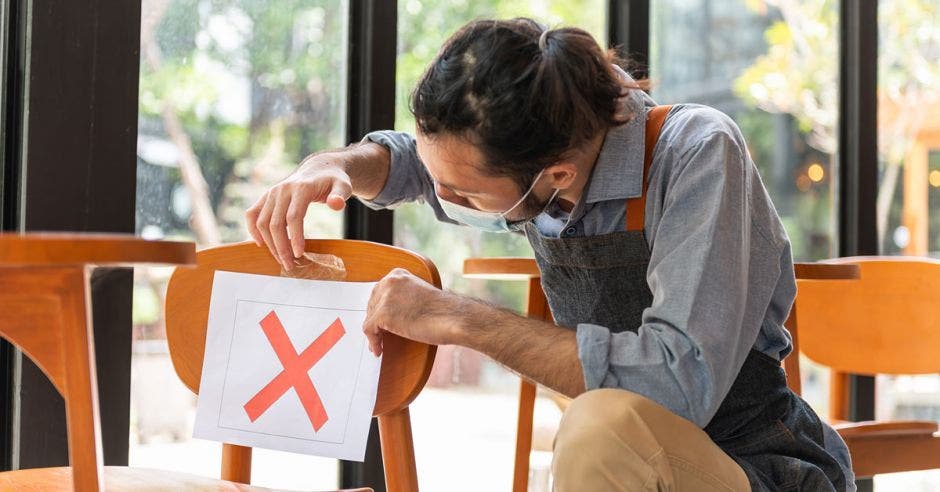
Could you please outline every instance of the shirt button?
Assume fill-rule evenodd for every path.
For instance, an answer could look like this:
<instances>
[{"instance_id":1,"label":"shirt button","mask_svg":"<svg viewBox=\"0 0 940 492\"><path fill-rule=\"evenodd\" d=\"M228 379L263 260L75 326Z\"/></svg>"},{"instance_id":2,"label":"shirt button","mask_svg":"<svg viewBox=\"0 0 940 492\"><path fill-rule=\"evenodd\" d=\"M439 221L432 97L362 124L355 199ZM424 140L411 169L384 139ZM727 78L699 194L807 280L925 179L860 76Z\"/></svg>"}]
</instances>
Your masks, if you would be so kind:
<instances>
[{"instance_id":1,"label":"shirt button","mask_svg":"<svg viewBox=\"0 0 940 492\"><path fill-rule=\"evenodd\" d=\"M576 229L574 227L570 227L565 230L565 234L568 236L571 236L575 234L576 233Z\"/></svg>"}]
</instances>

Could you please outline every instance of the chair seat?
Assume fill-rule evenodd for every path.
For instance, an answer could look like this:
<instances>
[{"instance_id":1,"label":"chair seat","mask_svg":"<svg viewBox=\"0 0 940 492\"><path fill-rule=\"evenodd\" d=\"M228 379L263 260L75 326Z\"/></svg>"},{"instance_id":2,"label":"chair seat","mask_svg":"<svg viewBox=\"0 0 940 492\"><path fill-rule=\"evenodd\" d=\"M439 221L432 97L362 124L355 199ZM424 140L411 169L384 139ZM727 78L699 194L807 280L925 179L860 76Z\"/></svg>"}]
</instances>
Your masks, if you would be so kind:
<instances>
[{"instance_id":1,"label":"chair seat","mask_svg":"<svg viewBox=\"0 0 940 492\"><path fill-rule=\"evenodd\" d=\"M852 457L853 470L858 478L864 478L884 473L911 471L940 468L940 435L937 423L932 421L872 421L868 422L835 422L834 427L844 439Z\"/></svg>"},{"instance_id":2,"label":"chair seat","mask_svg":"<svg viewBox=\"0 0 940 492\"><path fill-rule=\"evenodd\" d=\"M209 492L271 492L275 489L254 486L188 474L151 469L109 466L105 468L105 491L180 491ZM0 490L28 490L45 491L72 490L72 471L70 467L54 467L12 471L0 473ZM373 492L369 487L359 489L343 489L347 492Z\"/></svg>"},{"instance_id":3,"label":"chair seat","mask_svg":"<svg viewBox=\"0 0 940 492\"><path fill-rule=\"evenodd\" d=\"M868 421L858 422L836 421L832 425L844 439L874 438L912 436L931 437L940 430L936 421Z\"/></svg>"}]
</instances>

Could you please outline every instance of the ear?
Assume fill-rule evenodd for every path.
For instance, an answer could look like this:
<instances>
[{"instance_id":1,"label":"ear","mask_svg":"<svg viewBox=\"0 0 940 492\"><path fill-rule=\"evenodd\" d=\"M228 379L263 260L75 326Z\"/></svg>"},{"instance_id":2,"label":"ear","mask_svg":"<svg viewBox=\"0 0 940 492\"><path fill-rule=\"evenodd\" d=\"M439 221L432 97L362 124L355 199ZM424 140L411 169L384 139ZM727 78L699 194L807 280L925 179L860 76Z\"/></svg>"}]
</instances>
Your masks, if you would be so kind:
<instances>
[{"instance_id":1,"label":"ear","mask_svg":"<svg viewBox=\"0 0 940 492\"><path fill-rule=\"evenodd\" d=\"M549 183L551 188L564 190L573 185L578 174L578 169L577 165L569 161L560 161L545 168L544 174L546 178L545 180Z\"/></svg>"}]
</instances>

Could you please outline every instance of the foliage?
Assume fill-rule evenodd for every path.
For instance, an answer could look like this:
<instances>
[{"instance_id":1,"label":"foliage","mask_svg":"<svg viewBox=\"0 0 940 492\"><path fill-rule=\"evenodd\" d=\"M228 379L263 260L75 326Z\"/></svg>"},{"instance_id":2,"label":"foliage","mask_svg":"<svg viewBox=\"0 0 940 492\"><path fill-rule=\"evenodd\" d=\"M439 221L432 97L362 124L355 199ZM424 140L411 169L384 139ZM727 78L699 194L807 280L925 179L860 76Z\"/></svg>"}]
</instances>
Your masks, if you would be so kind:
<instances>
[{"instance_id":1,"label":"foliage","mask_svg":"<svg viewBox=\"0 0 940 492\"><path fill-rule=\"evenodd\" d=\"M794 114L802 131L810 134L810 141L818 149L828 154L834 154L836 150L835 124L838 113L837 73L838 67L838 13L835 0L811 0L807 1L769 0L767 4L780 6L782 17L766 30L767 53L759 58L735 80L734 89L740 97L766 111Z\"/></svg>"},{"instance_id":2,"label":"foliage","mask_svg":"<svg viewBox=\"0 0 940 492\"><path fill-rule=\"evenodd\" d=\"M227 241L244 240L246 235L242 221L243 210L271 184L284 177L306 155L316 150L342 145L344 126L346 43L346 3L341 0L323 0L316 2L300 0L172 0L159 22L154 38L164 59L158 68L142 66L140 97L141 129L162 126L155 122L166 106L181 120L207 181L223 238ZM339 218L323 210L312 212L311 225L334 236L339 234ZM165 234L187 233L187 224L180 223L181 230L166 230ZM144 16L148 15L148 2L144 4Z\"/></svg>"},{"instance_id":3,"label":"foliage","mask_svg":"<svg viewBox=\"0 0 940 492\"><path fill-rule=\"evenodd\" d=\"M754 9L777 8L781 18L766 30L767 52L735 80L735 89L738 95L763 110L792 114L800 123L801 130L810 135L810 144L832 156L837 152L838 84L838 3L834 0L748 0L748 6ZM889 212L899 195L895 192L900 167L928 113L940 100L940 66L936 62L940 55L940 6L934 0L885 0L879 3L879 51L878 56L879 152L884 166L877 204L879 234L883 244L890 220Z\"/></svg>"},{"instance_id":4,"label":"foliage","mask_svg":"<svg viewBox=\"0 0 940 492\"><path fill-rule=\"evenodd\" d=\"M163 59L156 69L142 64L140 88L141 133L161 138L164 134L161 113L168 108L181 121L209 187L210 198L224 242L246 240L243 212L269 186L287 175L307 153L343 145L347 42L347 0L145 0L144 15L159 13L153 39ZM407 94L448 35L468 20L484 17L532 16L552 26L564 24L586 27L603 43L604 0L529 1L485 0L404 0L399 3L399 31L397 69L396 128L409 129L414 126L407 105ZM430 256L438 264L447 285L514 307L521 307L524 296L523 285L492 282L464 282L460 277L463 258L470 256L531 255L524 237L486 234L437 222L424 204L402 206L396 213L396 243ZM338 237L341 233L341 215L313 205L308 212L306 231L312 237ZM158 220L164 235L191 237L190 225L183 220ZM170 215L172 195L168 194L153 202L163 205L161 213ZM143 181L138 194L157 193L158 183ZM181 186L179 172L160 173L176 188Z\"/></svg>"}]
</instances>

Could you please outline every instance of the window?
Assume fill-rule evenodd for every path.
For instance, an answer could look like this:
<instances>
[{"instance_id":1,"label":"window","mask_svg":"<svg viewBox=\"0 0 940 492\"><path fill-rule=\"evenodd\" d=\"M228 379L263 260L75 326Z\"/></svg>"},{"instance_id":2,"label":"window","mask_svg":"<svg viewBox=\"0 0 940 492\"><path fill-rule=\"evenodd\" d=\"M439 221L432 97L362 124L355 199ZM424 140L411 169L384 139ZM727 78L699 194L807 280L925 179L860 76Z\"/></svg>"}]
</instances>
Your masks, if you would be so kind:
<instances>
[{"instance_id":1,"label":"window","mask_svg":"<svg viewBox=\"0 0 940 492\"><path fill-rule=\"evenodd\" d=\"M881 254L939 257L940 253L940 69L936 62L940 54L940 8L935 1L924 0L882 0L878 5L879 30L878 73L878 122L879 178L876 208L878 242ZM915 420L940 420L940 375L880 377L876 380L876 416L880 419ZM940 472L931 471L877 476L874 483L882 490L936 490L940 483Z\"/></svg>"},{"instance_id":2,"label":"window","mask_svg":"<svg viewBox=\"0 0 940 492\"><path fill-rule=\"evenodd\" d=\"M248 239L243 212L270 186L289 174L302 158L313 151L344 145L348 6L346 0L224 0L144 0L142 16L137 179L137 233L143 237L194 240L200 248ZM190 439L196 398L179 383L168 358L162 315L162 299L170 269L138 268L135 273L131 448L131 465L177 470L218 477L221 453L220 444ZM338 481L336 461L260 450L255 453L255 483L278 488L334 489ZM307 233L319 237L342 237L342 215L321 207L311 207L305 224Z\"/></svg>"},{"instance_id":3,"label":"window","mask_svg":"<svg viewBox=\"0 0 940 492\"><path fill-rule=\"evenodd\" d=\"M881 253L923 256L940 256L940 198L940 68L936 63L940 50L940 10L935 2L916 0L887 0L879 3L878 104L879 157L880 177L877 206L878 234Z\"/></svg>"},{"instance_id":4,"label":"window","mask_svg":"<svg viewBox=\"0 0 940 492\"><path fill-rule=\"evenodd\" d=\"M742 129L751 155L783 221L793 246L795 260L809 261L834 256L835 210L832 193L835 170L838 79L837 11L832 1L791 2L742 0L657 0L653 2L651 26L651 78L654 84L652 94L658 103L700 103L718 108L733 118Z\"/></svg>"},{"instance_id":5,"label":"window","mask_svg":"<svg viewBox=\"0 0 940 492\"><path fill-rule=\"evenodd\" d=\"M511 486L519 378L484 356L464 347L443 346L438 349L436 361L428 385L411 407L420 486L428 490L505 490ZM603 0L523 1L493 0L459 2L439 0L401 0L399 4L399 27L397 75L396 129L414 132L414 121L408 109L408 98L418 79L449 35L469 21L481 18L527 16L552 26L570 25L587 29L604 46L606 37L604 30L606 5ZM493 301L501 305L521 310L525 299L525 282L504 282L464 279L461 275L463 260L469 257L533 256L526 240L513 234L494 234L438 222L426 204L407 204L395 210L395 244L428 256L438 267L445 288ZM539 449L540 426L552 430L560 416L559 408L543 394L536 403L535 450ZM541 480L546 488L548 463L536 451L532 459L533 487ZM486 473L467 474L467 462ZM551 439L549 434L546 448L550 451Z\"/></svg>"},{"instance_id":6,"label":"window","mask_svg":"<svg viewBox=\"0 0 940 492\"><path fill-rule=\"evenodd\" d=\"M811 261L836 256L836 210L833 197L836 172L838 89L838 13L834 3L821 0L801 2L734 0L654 0L651 23L651 63L652 95L659 104L674 102L699 103L718 108L733 118L743 132L751 156L791 239L794 261ZM803 395L820 415L828 415L828 372L803 357Z\"/></svg>"}]
</instances>

